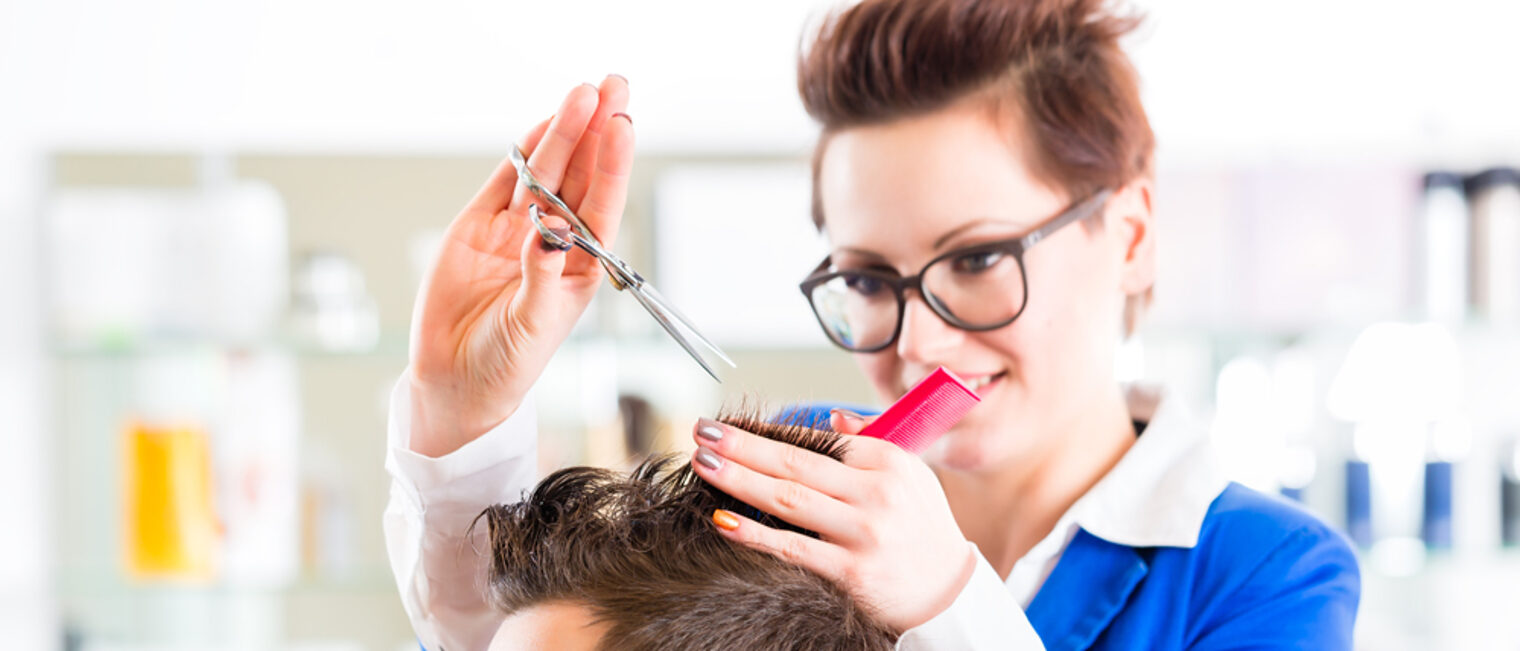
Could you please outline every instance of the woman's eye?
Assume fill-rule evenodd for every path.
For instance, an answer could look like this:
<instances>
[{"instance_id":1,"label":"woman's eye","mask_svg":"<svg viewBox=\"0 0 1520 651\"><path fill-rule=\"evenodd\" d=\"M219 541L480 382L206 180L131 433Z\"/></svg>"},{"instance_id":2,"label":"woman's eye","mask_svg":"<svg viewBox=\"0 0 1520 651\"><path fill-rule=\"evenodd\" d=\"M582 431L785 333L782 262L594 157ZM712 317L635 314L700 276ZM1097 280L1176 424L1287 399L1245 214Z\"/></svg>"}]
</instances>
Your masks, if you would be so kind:
<instances>
[{"instance_id":1,"label":"woman's eye","mask_svg":"<svg viewBox=\"0 0 1520 651\"><path fill-rule=\"evenodd\" d=\"M869 276L845 276L844 281L846 285L853 293L865 296L870 296L878 293L882 290L884 283L880 279Z\"/></svg>"},{"instance_id":2,"label":"woman's eye","mask_svg":"<svg viewBox=\"0 0 1520 651\"><path fill-rule=\"evenodd\" d=\"M993 267L1002 259L1005 253L994 250L967 254L954 258L952 262L952 269L958 273L977 273Z\"/></svg>"}]
</instances>

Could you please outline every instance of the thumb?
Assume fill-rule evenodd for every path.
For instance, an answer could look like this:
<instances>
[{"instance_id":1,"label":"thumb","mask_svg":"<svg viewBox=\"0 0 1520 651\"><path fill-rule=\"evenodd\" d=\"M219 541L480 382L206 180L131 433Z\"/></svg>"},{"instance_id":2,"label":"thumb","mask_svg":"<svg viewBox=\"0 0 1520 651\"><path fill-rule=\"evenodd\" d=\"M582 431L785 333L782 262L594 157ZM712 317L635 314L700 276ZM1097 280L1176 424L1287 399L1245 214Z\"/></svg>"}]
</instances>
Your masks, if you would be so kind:
<instances>
[{"instance_id":1,"label":"thumb","mask_svg":"<svg viewBox=\"0 0 1520 651\"><path fill-rule=\"evenodd\" d=\"M558 312L559 304L564 298L558 282L565 268L567 249L560 249L544 239L536 228L529 227L526 231L521 253L523 281L521 289L521 303L527 313L553 314ZM568 224L558 217L544 216L544 221L549 230L564 241L569 241L570 231Z\"/></svg>"},{"instance_id":2,"label":"thumb","mask_svg":"<svg viewBox=\"0 0 1520 651\"><path fill-rule=\"evenodd\" d=\"M877 417L866 417L848 409L836 408L830 410L830 426L835 432L852 435L858 434Z\"/></svg>"}]
</instances>

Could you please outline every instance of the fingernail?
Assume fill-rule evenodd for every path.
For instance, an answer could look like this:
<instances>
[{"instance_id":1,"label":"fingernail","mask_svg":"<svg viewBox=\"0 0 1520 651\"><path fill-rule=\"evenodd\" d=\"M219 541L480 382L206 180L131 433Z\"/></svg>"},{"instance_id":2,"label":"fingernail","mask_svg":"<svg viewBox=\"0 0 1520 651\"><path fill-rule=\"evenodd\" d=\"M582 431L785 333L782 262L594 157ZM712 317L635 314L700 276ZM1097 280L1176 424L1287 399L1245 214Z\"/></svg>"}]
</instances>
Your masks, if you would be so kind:
<instances>
[{"instance_id":1,"label":"fingernail","mask_svg":"<svg viewBox=\"0 0 1520 651\"><path fill-rule=\"evenodd\" d=\"M611 118L621 117L628 121L631 126L633 122L630 115L622 112L612 114Z\"/></svg>"},{"instance_id":2,"label":"fingernail","mask_svg":"<svg viewBox=\"0 0 1520 651\"><path fill-rule=\"evenodd\" d=\"M731 531L737 529L740 523L737 517L732 513L725 510L719 509L714 511L712 518L713 523L720 528L726 530Z\"/></svg>"},{"instance_id":3,"label":"fingernail","mask_svg":"<svg viewBox=\"0 0 1520 651\"><path fill-rule=\"evenodd\" d=\"M548 229L561 241L565 243L565 246L560 246L546 238L540 237L540 249L546 252L561 252L570 249L569 238L569 227L552 227Z\"/></svg>"},{"instance_id":4,"label":"fingernail","mask_svg":"<svg viewBox=\"0 0 1520 651\"><path fill-rule=\"evenodd\" d=\"M851 410L840 408L834 408L830 410L830 414L836 414L846 419L856 421L863 420L864 416Z\"/></svg>"},{"instance_id":5,"label":"fingernail","mask_svg":"<svg viewBox=\"0 0 1520 651\"><path fill-rule=\"evenodd\" d=\"M627 78L623 75L616 73L611 73L607 76L612 77L616 77L622 80L626 85L629 83Z\"/></svg>"},{"instance_id":6,"label":"fingernail","mask_svg":"<svg viewBox=\"0 0 1520 651\"><path fill-rule=\"evenodd\" d=\"M695 457L698 463L706 467L711 470L717 470L721 468L723 463L722 459L710 451L705 449L699 449Z\"/></svg>"},{"instance_id":7,"label":"fingernail","mask_svg":"<svg viewBox=\"0 0 1520 651\"><path fill-rule=\"evenodd\" d=\"M718 442L723 438L723 431L721 426L715 421L704 417L699 419L697 431L698 436L709 441Z\"/></svg>"},{"instance_id":8,"label":"fingernail","mask_svg":"<svg viewBox=\"0 0 1520 651\"><path fill-rule=\"evenodd\" d=\"M596 90L597 87L595 85L588 82L584 82L580 85L583 86L588 87L592 89L592 90Z\"/></svg>"}]
</instances>

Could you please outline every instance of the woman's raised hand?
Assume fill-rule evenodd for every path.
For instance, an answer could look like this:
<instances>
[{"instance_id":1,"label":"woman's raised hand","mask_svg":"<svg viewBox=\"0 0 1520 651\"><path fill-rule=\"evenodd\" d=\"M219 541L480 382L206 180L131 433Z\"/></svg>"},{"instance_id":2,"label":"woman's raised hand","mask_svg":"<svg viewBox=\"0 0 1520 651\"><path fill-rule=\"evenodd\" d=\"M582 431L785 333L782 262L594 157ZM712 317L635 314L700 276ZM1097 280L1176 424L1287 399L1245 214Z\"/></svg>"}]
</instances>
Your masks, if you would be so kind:
<instances>
[{"instance_id":1,"label":"woman's raised hand","mask_svg":"<svg viewBox=\"0 0 1520 651\"><path fill-rule=\"evenodd\" d=\"M473 440L512 414L584 311L603 280L604 270L593 258L576 249L560 251L544 247L526 212L531 203L543 203L522 185L511 162L505 159L461 213L452 221L415 306L411 341L412 450L431 457L446 454ZM586 84L571 90L555 115L529 131L520 144L533 174L548 188L558 194L609 248L613 245L623 213L633 156L634 133L627 114L628 88L626 80L614 74L597 87ZM563 230L565 221L545 215L546 225Z\"/></svg>"},{"instance_id":2,"label":"woman's raised hand","mask_svg":"<svg viewBox=\"0 0 1520 651\"><path fill-rule=\"evenodd\" d=\"M795 532L774 529L725 510L713 515L714 522L727 538L763 550L836 581L873 607L882 621L899 632L921 625L951 605L971 576L976 557L955 521L938 479L924 462L890 443L870 437L849 437L843 462L703 418L692 433L698 447L692 465L702 479L749 505L820 535L818 540ZM831 418L835 431L857 435L868 422L836 413Z\"/></svg>"}]
</instances>

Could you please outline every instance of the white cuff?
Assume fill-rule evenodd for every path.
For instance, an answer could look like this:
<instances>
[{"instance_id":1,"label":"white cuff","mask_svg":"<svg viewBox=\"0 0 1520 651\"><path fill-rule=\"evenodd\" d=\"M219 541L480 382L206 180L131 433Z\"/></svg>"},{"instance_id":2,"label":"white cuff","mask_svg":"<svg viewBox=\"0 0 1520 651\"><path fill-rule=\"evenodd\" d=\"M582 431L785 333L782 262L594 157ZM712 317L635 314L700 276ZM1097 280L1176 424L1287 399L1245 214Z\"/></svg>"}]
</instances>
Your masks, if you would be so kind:
<instances>
[{"instance_id":1,"label":"white cuff","mask_svg":"<svg viewBox=\"0 0 1520 651\"><path fill-rule=\"evenodd\" d=\"M1022 610L996 572L974 544L972 544L976 564L970 579L952 604L929 621L904 633L898 640L897 649L904 651L1044 650L1043 644Z\"/></svg>"},{"instance_id":2,"label":"white cuff","mask_svg":"<svg viewBox=\"0 0 1520 651\"><path fill-rule=\"evenodd\" d=\"M536 416L531 389L514 414L487 432L450 453L437 457L429 457L410 450L411 417L410 372L409 368L398 380L392 391L385 467L408 498L420 509L424 504L420 496L438 493L440 489L458 480L495 467L503 461L533 454L536 450L537 436ZM505 502L516 501L517 496L489 496L506 498ZM468 501L479 502L483 496L476 494Z\"/></svg>"}]
</instances>

